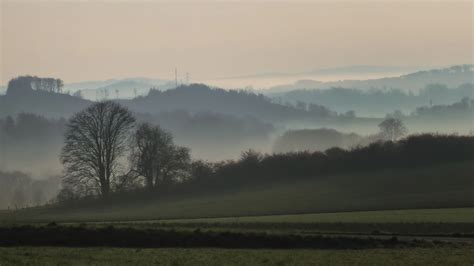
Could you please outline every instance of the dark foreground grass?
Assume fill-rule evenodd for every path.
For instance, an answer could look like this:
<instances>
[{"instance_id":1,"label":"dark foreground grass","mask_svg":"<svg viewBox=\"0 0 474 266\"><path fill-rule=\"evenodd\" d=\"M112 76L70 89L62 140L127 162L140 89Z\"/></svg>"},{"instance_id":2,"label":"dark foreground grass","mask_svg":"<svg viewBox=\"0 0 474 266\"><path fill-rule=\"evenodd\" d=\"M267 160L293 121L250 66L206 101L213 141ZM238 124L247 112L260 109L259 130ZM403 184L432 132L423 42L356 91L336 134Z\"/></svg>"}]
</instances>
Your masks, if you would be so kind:
<instances>
[{"instance_id":1,"label":"dark foreground grass","mask_svg":"<svg viewBox=\"0 0 474 266\"><path fill-rule=\"evenodd\" d=\"M190 230L118 228L111 226L104 227L68 226L48 225L46 226L19 226L0 228L0 246L52 246L75 247L98 247L102 246L113 247L133 247L137 248L164 247L200 248L205 247L228 248L245 248L260 249L269 248L280 249L285 248L300 249L304 248L319 249L357 249L380 248L423 247L429 247L455 245L462 245L453 243L434 241L428 241L416 239L400 240L396 237L386 238L343 236L306 235L296 234L281 234L258 232L203 231L199 230L189 231Z\"/></svg>"},{"instance_id":2,"label":"dark foreground grass","mask_svg":"<svg viewBox=\"0 0 474 266\"><path fill-rule=\"evenodd\" d=\"M186 222L182 223L177 221L175 222L134 223L107 223L93 224L96 226L105 226L110 224L116 226L122 227L145 228L161 228L188 229L192 230L197 229L244 232L246 231L290 233L299 234L332 233L343 233L372 234L378 235L382 234L407 235L420 235L457 236L464 235L474 237L474 223L351 223L347 222L341 223L286 223L282 222L278 223L266 222L227 222L223 223L215 222Z\"/></svg>"},{"instance_id":3,"label":"dark foreground grass","mask_svg":"<svg viewBox=\"0 0 474 266\"><path fill-rule=\"evenodd\" d=\"M314 223L359 223L363 224L372 223L378 224L389 223L414 223L418 224L429 223L469 223L474 224L474 208L434 208L432 209L416 209L394 210L370 211L337 212L323 213L300 214L278 215L256 216L233 217L213 218L179 219L162 220L159 222L168 223L220 223L218 224L259 223L305 224Z\"/></svg>"},{"instance_id":4,"label":"dark foreground grass","mask_svg":"<svg viewBox=\"0 0 474 266\"><path fill-rule=\"evenodd\" d=\"M11 248L0 248L0 262L1 266L14 265L194 265L304 265L382 265L386 266L395 265L472 265L474 261L474 247L455 248L449 247L427 248L374 249L356 250L282 250L213 249L209 248L201 249L142 249L120 248L68 248L46 247L13 247Z\"/></svg>"}]
</instances>

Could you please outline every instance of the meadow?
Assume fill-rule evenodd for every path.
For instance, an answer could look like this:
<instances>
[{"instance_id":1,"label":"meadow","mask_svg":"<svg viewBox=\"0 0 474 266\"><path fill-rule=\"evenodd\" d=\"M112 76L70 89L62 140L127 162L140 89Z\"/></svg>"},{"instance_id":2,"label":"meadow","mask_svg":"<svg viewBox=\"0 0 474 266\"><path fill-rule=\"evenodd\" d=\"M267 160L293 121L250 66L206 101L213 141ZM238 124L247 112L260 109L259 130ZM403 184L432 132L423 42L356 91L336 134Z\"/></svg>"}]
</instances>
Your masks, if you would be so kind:
<instances>
[{"instance_id":1,"label":"meadow","mask_svg":"<svg viewBox=\"0 0 474 266\"><path fill-rule=\"evenodd\" d=\"M421 223L428 222L459 223L463 222L470 223L474 221L473 209L450 209L454 208L471 207L474 200L474 180L472 176L474 164L470 161L412 168L386 169L371 172L345 173L320 177L312 179L299 179L230 190L194 193L180 193L148 199L122 195L114 199L99 201L95 200L60 206L45 206L0 214L0 221L7 223L30 222L61 222L138 221L207 218L220 218L214 222L228 221L247 222L259 221L286 222L367 222L376 223L399 222ZM450 208L442 211L421 210L397 212L393 210L426 209L441 209ZM356 212L352 214L337 214L343 212ZM272 218L259 217L272 214ZM392 210L391 212L377 212L381 210ZM224 217L246 217L244 218L222 218ZM253 216L259 216L257 221Z\"/></svg>"},{"instance_id":2,"label":"meadow","mask_svg":"<svg viewBox=\"0 0 474 266\"><path fill-rule=\"evenodd\" d=\"M471 265L474 260L474 207L474 181L472 177L474 166L470 161L412 168L386 169L378 171L331 175L313 179L301 179L215 193L200 193L168 195L161 197L129 201L126 194L120 201L85 201L70 205L40 207L0 213L2 239L13 239L13 242L4 241L0 250L0 265L144 265L148 264L169 265L253 265L257 264L278 265L380 265L381 260L387 265Z\"/></svg>"},{"instance_id":3,"label":"meadow","mask_svg":"<svg viewBox=\"0 0 474 266\"><path fill-rule=\"evenodd\" d=\"M62 248L40 247L16 247L12 248L0 248L0 262L1 266L14 265L220 265L362 265L388 265L471 265L474 261L474 247L414 248L384 249L346 250L279 250L219 249L210 248L196 249L178 249L174 248L154 249L99 248Z\"/></svg>"}]
</instances>

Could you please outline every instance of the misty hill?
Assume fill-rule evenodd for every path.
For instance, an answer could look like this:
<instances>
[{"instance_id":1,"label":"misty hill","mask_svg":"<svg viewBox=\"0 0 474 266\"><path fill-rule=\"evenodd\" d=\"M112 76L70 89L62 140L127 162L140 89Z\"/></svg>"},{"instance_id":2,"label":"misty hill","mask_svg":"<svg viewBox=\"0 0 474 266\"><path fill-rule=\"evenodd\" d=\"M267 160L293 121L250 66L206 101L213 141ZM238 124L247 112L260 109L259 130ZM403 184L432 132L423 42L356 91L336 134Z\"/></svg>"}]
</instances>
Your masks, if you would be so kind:
<instances>
[{"instance_id":1,"label":"misty hill","mask_svg":"<svg viewBox=\"0 0 474 266\"><path fill-rule=\"evenodd\" d=\"M413 113L408 116L402 116L401 119L406 122L407 127L410 129L410 132L421 132L432 131L448 133L471 134L474 132L474 99L466 97L453 103L418 107Z\"/></svg>"},{"instance_id":2,"label":"misty hill","mask_svg":"<svg viewBox=\"0 0 474 266\"><path fill-rule=\"evenodd\" d=\"M172 133L177 144L191 148L192 157L201 159L212 160L233 159L239 156L240 152L251 148L261 151L268 151L271 144L269 136L273 133L274 129L272 125L261 121L252 117L240 117L209 112L200 112L192 113L183 110L179 111L169 111L152 114L138 114L136 118L140 121L145 121L152 124L156 124Z\"/></svg>"},{"instance_id":3,"label":"misty hill","mask_svg":"<svg viewBox=\"0 0 474 266\"><path fill-rule=\"evenodd\" d=\"M192 84L188 86L184 85L174 89L165 91L153 90L145 97L141 97L131 100L122 100L120 102L136 112L143 113L156 113L162 111L183 110L187 110L191 112L208 111L229 115L240 116L238 117L252 116L267 121L282 121L296 119L329 117L333 114L327 109L321 106L315 106L309 111L274 103L268 98L260 94L256 94L246 91L226 90L215 88L211 88L202 84Z\"/></svg>"},{"instance_id":4,"label":"misty hill","mask_svg":"<svg viewBox=\"0 0 474 266\"><path fill-rule=\"evenodd\" d=\"M25 112L26 113L33 113L49 117L67 117L87 107L92 102L66 94L31 90L21 94L9 94L0 96L0 112L1 116L14 115Z\"/></svg>"},{"instance_id":5,"label":"misty hill","mask_svg":"<svg viewBox=\"0 0 474 266\"><path fill-rule=\"evenodd\" d=\"M390 77L377 79L359 80L346 80L326 82L322 82L310 80L304 80L291 84L275 86L266 91L266 94L275 96L277 94L288 91L302 89L326 89L334 87L353 88L366 90L375 88L382 89L387 89L391 88L396 89L400 89L406 91L417 91L430 84L443 84L449 87L457 87L463 84L470 83L474 83L474 65L457 65L448 68L427 70L428 71L420 71L396 77Z\"/></svg>"},{"instance_id":6,"label":"misty hill","mask_svg":"<svg viewBox=\"0 0 474 266\"><path fill-rule=\"evenodd\" d=\"M281 121L326 118L338 115L324 107L314 104L300 108L275 103L265 96L246 91L227 90L212 88L202 84L193 84L189 85L182 85L177 88L163 91L156 89L150 90L147 96L138 97L130 100L117 100L122 104L137 113L147 113L152 114L180 110L188 111L192 113L201 112L208 112L241 117L251 116L266 121ZM13 115L23 112L34 113L50 117L68 116L82 109L92 102L79 97L71 96L60 92L61 88L51 91L38 90L34 85L33 80L41 85L42 78L26 76L10 80L6 96L0 96L0 110L3 115ZM106 93L102 99L115 99ZM124 88L133 83L122 83Z\"/></svg>"},{"instance_id":7,"label":"misty hill","mask_svg":"<svg viewBox=\"0 0 474 266\"><path fill-rule=\"evenodd\" d=\"M357 76L364 77L369 77L373 76L378 77L395 76L416 71L418 69L414 67L385 66L357 65L353 66L348 66L332 68L327 68L310 71L294 73L282 72L271 72L247 75L234 76L222 78L220 79L269 79L292 78L297 79L303 77L310 77L316 79L320 78L326 80L329 78L340 77L353 77Z\"/></svg>"},{"instance_id":8,"label":"misty hill","mask_svg":"<svg viewBox=\"0 0 474 266\"><path fill-rule=\"evenodd\" d=\"M398 89L383 90L379 89L374 89L366 91L358 89L336 87L328 89L303 89L290 91L274 97L274 100L280 102L289 102L295 104L299 102L312 103L328 106L335 111L340 112L355 111L357 115L368 116L377 116L382 117L386 114L398 110L407 113L413 112L417 107L428 105L450 104L458 101L465 97L474 98L474 83L460 85L457 87L447 87L446 85L438 84L428 85L415 94L406 92Z\"/></svg>"}]
</instances>

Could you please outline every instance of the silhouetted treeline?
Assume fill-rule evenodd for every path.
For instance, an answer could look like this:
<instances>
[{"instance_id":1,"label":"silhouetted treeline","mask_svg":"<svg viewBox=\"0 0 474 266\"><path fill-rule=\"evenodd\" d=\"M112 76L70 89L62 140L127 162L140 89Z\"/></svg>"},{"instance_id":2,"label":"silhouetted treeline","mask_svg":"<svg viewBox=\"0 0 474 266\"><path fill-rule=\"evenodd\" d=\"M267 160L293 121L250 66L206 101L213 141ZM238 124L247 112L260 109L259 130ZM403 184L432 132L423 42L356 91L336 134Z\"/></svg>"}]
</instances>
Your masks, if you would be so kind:
<instances>
[{"instance_id":1,"label":"silhouetted treeline","mask_svg":"<svg viewBox=\"0 0 474 266\"><path fill-rule=\"evenodd\" d=\"M196 186L213 187L233 187L262 182L271 182L281 180L294 180L303 178L321 178L329 174L345 172L366 171L405 167L415 167L445 163L474 160L474 136L437 135L427 134L410 136L397 142L376 142L368 145L347 150L339 148L332 148L322 152L302 152L266 155L251 151L243 154L241 160L225 162L218 164L209 164L199 165L198 172L190 182L194 182Z\"/></svg>"},{"instance_id":2,"label":"silhouetted treeline","mask_svg":"<svg viewBox=\"0 0 474 266\"><path fill-rule=\"evenodd\" d=\"M474 136L438 135L424 134L422 135L413 135L396 142L389 141L383 142L376 142L363 147L357 147L349 150L338 148L331 148L323 152L300 152L276 154L262 154L251 150L244 152L239 160L235 160L212 163L198 160L191 163L188 177L183 180L175 180L171 186L159 187L151 192L143 189L139 189L127 192L122 190L110 196L108 202L120 201L129 202L140 199L157 198L169 195L183 195L217 193L224 193L230 190L238 190L253 187L264 187L281 182L285 183L308 179L317 179L330 178L334 174L345 173L370 172L403 168L410 169L427 166L458 162L474 162ZM91 202L85 201L86 206ZM404 179L403 174L399 178Z\"/></svg>"},{"instance_id":3,"label":"silhouetted treeline","mask_svg":"<svg viewBox=\"0 0 474 266\"><path fill-rule=\"evenodd\" d=\"M10 95L19 94L23 94L33 90L49 92L61 93L64 85L63 81L61 79L51 78L43 78L35 76L20 76L9 81L7 89L7 94Z\"/></svg>"}]
</instances>

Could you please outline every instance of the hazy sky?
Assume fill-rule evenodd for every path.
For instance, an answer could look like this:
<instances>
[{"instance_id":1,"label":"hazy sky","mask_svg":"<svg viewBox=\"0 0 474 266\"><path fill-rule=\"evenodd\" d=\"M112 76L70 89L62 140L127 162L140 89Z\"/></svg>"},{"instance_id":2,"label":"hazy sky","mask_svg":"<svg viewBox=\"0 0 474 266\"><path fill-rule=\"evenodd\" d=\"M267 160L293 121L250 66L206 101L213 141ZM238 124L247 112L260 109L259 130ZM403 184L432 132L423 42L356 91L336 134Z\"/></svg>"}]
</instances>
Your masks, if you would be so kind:
<instances>
[{"instance_id":1,"label":"hazy sky","mask_svg":"<svg viewBox=\"0 0 474 266\"><path fill-rule=\"evenodd\" d=\"M192 77L200 79L270 72L298 72L330 67L354 65L434 66L441 66L473 62L473 1L457 2L406 2L386 1L382 3L370 2L326 2L300 3L282 2L276 3L247 1L230 3L197 1L193 2L105 2L97 3L73 1L19 2L1 0L1 72L0 83L5 84L11 77L24 74L59 77L68 82L137 76L173 78L175 65L182 71L189 71Z\"/></svg>"}]
</instances>

